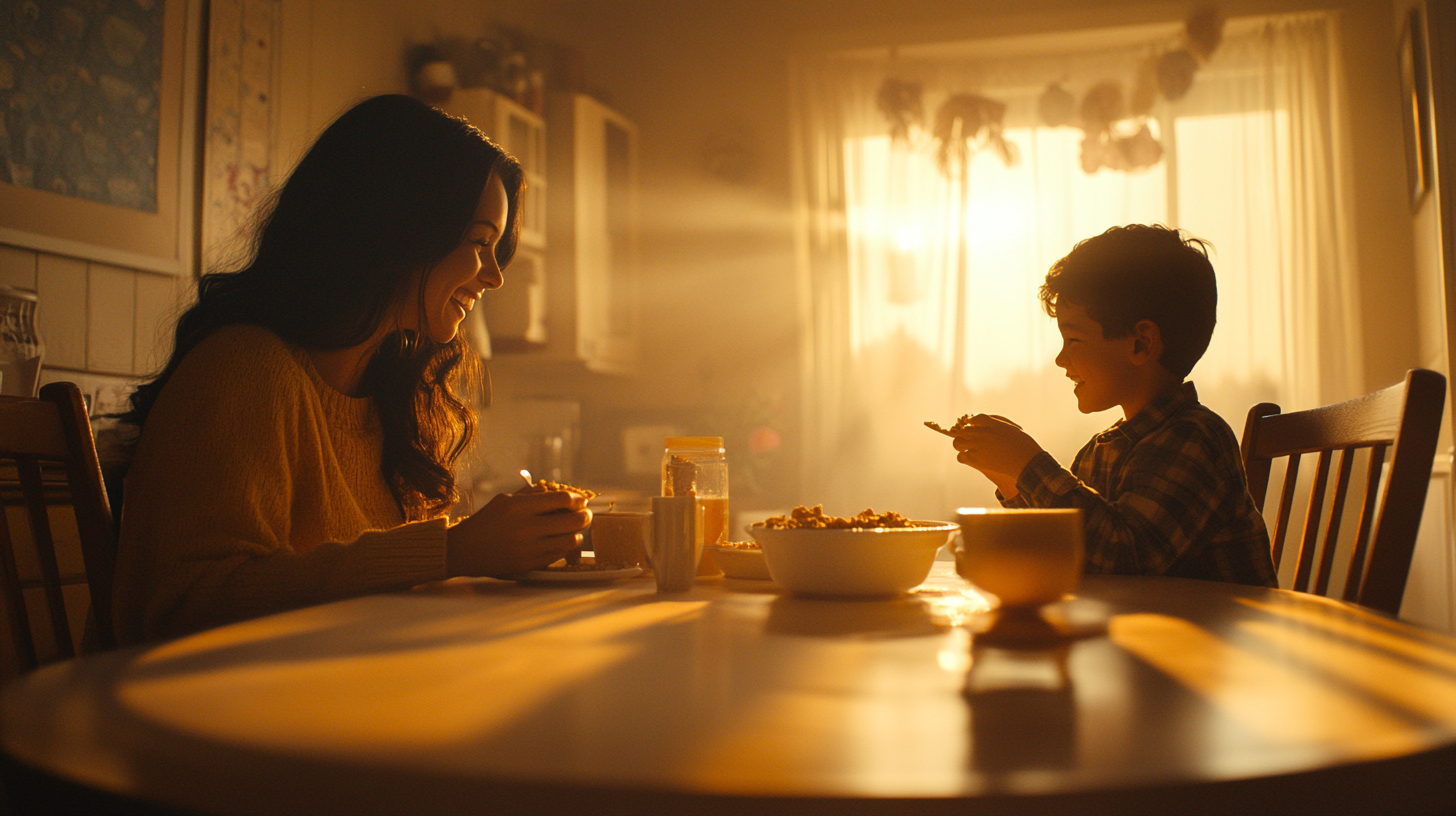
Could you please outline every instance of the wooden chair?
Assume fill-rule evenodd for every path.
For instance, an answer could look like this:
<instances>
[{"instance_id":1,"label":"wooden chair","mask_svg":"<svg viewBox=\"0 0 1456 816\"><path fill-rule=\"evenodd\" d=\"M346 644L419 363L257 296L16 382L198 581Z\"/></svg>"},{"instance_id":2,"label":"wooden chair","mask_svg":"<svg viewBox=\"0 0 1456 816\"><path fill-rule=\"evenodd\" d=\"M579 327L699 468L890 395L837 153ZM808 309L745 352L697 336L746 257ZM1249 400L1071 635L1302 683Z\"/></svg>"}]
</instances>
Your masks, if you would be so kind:
<instances>
[{"instance_id":1,"label":"wooden chair","mask_svg":"<svg viewBox=\"0 0 1456 816\"><path fill-rule=\"evenodd\" d=\"M64 600L66 585L86 584L90 592L90 615L95 645L104 650L115 646L111 615L112 584L117 541L110 508L104 488L94 440L81 393L74 383L60 382L41 387L39 398L0 397L0 506L24 508L34 552L35 577L22 578L8 522L0 525L0 588L15 653L23 671L37 667L39 660L24 592L42 590L58 658L74 657L73 635ZM49 508L60 505L73 508L85 575L60 573Z\"/></svg>"},{"instance_id":2,"label":"wooden chair","mask_svg":"<svg viewBox=\"0 0 1456 816\"><path fill-rule=\"evenodd\" d=\"M1364 490L1342 598L1395 616L1399 612L1422 514L1444 409L1446 377L1434 371L1414 368L1403 383L1350 401L1283 415L1277 405L1263 402L1249 410L1241 446L1250 492L1262 513L1273 459L1288 457L1272 540L1272 557L1278 569L1286 540L1302 454L1319 453L1310 492L1292 589L1327 595L1357 449L1369 448ZM1339 462L1331 496L1330 475L1333 454L1339 451ZM1388 449L1390 453L1389 475L1381 492L1381 476ZM1309 588L1318 542L1320 551L1319 567ZM1327 504L1322 541L1318 530Z\"/></svg>"}]
</instances>

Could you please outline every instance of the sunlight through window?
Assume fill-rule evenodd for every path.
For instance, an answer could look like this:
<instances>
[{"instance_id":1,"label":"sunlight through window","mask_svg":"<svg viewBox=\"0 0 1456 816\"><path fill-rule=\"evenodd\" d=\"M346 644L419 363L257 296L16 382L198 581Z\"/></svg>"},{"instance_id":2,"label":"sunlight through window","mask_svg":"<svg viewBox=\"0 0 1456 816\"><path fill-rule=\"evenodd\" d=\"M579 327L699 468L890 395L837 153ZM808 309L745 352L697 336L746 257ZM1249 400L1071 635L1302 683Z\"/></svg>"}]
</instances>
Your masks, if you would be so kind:
<instances>
[{"instance_id":1,"label":"sunlight through window","mask_svg":"<svg viewBox=\"0 0 1456 816\"><path fill-rule=\"evenodd\" d=\"M1005 133L1027 159L1009 168L993 155L981 154L972 161L967 202L959 201L958 182L942 175L929 152L908 150L884 135L853 140L845 149L859 159L847 165L848 218L853 299L853 349L858 350L897 336L907 337L949 369L955 360L955 323L963 320L963 384L970 393L1001 388L1018 373L1049 367L1061 340L1034 298L1048 267L1079 241L1125 223L1171 223L1211 242L1220 288L1219 328L1196 374L1207 381L1251 380L1276 390L1287 366L1283 304L1291 295L1278 271L1292 249L1279 239L1289 197L1275 169L1288 160L1288 116L1280 111L1181 117L1175 121L1177 180L1170 179L1164 162L1139 173L1082 172L1077 161L1080 132L1070 128L1013 128ZM1272 139L1251 140L1249 134L1272 133Z\"/></svg>"}]
</instances>

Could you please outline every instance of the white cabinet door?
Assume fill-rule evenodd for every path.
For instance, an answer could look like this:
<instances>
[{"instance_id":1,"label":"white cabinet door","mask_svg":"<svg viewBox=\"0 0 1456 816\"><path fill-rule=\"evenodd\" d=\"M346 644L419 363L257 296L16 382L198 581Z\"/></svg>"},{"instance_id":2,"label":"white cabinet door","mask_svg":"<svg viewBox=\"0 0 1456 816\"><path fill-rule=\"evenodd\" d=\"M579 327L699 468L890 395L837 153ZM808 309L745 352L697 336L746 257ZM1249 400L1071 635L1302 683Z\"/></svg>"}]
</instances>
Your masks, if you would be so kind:
<instances>
[{"instance_id":1,"label":"white cabinet door","mask_svg":"<svg viewBox=\"0 0 1456 816\"><path fill-rule=\"evenodd\" d=\"M636 365L638 334L638 227L637 132L631 121L585 94L555 96L548 113L551 123L552 164L558 175L552 201L550 270L557 288L551 291L550 344L556 352L582 361L589 370L608 373L630 373Z\"/></svg>"},{"instance_id":2,"label":"white cabinet door","mask_svg":"<svg viewBox=\"0 0 1456 816\"><path fill-rule=\"evenodd\" d=\"M515 258L505 272L506 286L499 290L487 293L481 308L471 316L470 330L479 333L475 343L479 353L536 351L545 348L548 332L546 321L546 278L544 255L546 247L546 133L544 120L510 99L486 88L468 88L455 90L443 109L472 123L521 163L526 181L521 234Z\"/></svg>"},{"instance_id":3,"label":"white cabinet door","mask_svg":"<svg viewBox=\"0 0 1456 816\"><path fill-rule=\"evenodd\" d=\"M521 237L521 246L544 250L546 244L546 135L544 119L509 98L486 88L464 88L455 90L441 109L469 121L521 163L527 186Z\"/></svg>"}]
</instances>

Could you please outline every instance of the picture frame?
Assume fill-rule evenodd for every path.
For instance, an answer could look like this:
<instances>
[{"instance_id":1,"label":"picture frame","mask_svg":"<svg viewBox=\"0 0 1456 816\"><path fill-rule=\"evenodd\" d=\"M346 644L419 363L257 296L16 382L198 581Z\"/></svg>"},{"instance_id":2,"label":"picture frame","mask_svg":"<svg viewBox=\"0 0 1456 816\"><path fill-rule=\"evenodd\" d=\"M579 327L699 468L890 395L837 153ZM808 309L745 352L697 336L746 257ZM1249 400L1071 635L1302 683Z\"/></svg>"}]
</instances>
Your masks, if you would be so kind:
<instances>
[{"instance_id":1,"label":"picture frame","mask_svg":"<svg viewBox=\"0 0 1456 816\"><path fill-rule=\"evenodd\" d=\"M203 0L164 0L158 109L155 204L152 210L136 209L0 181L0 210L7 214L0 221L0 243L127 268L176 275L191 275L196 259L196 193L197 123L199 117Z\"/></svg>"},{"instance_id":2,"label":"picture frame","mask_svg":"<svg viewBox=\"0 0 1456 816\"><path fill-rule=\"evenodd\" d=\"M1418 208L1431 184L1432 174L1432 149L1430 79L1423 19L1420 7L1416 6L1408 11L1402 32L1399 50L1399 63L1402 97L1401 108L1404 136L1408 186L1412 209Z\"/></svg>"}]
</instances>

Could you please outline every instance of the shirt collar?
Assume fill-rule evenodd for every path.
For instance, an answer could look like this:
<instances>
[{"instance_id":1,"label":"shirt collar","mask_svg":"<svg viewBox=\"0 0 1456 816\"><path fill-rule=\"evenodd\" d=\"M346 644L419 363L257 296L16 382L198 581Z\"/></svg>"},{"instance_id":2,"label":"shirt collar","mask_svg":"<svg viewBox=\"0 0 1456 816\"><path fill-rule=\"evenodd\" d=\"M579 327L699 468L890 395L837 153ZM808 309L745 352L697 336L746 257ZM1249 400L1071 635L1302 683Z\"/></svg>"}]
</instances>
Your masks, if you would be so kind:
<instances>
[{"instance_id":1,"label":"shirt collar","mask_svg":"<svg viewBox=\"0 0 1456 816\"><path fill-rule=\"evenodd\" d=\"M1117 436L1122 436L1135 441L1147 435L1187 405L1197 403L1198 399L1194 384L1190 381L1164 392L1149 403L1140 411L1130 419L1120 420L1113 426L1096 437L1098 443L1109 441Z\"/></svg>"}]
</instances>

